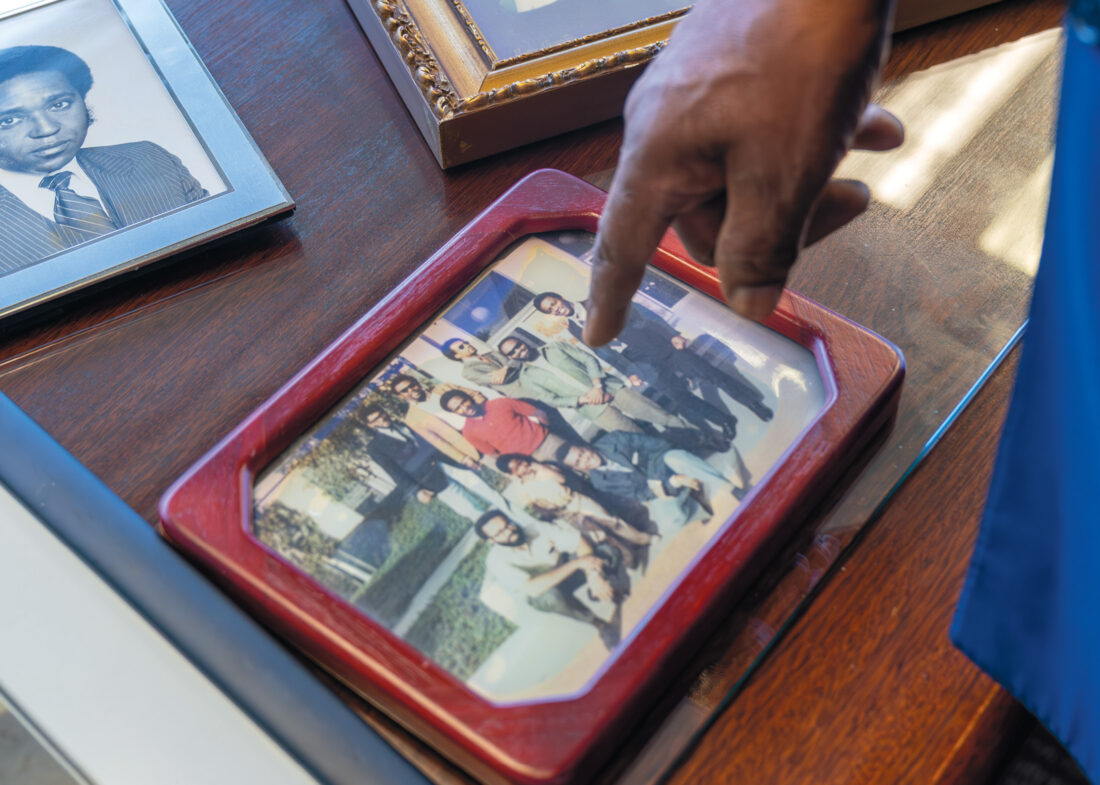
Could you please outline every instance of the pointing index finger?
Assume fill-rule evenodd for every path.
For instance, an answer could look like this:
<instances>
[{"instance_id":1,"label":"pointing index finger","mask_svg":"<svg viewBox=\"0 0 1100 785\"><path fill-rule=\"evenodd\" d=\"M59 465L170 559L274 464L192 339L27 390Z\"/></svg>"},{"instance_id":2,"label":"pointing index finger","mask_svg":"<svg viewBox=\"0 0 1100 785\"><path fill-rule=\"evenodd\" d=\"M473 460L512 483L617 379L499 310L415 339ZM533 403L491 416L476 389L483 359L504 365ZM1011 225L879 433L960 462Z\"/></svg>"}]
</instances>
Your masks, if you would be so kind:
<instances>
[{"instance_id":1,"label":"pointing index finger","mask_svg":"<svg viewBox=\"0 0 1100 785\"><path fill-rule=\"evenodd\" d=\"M604 211L601 217L594 250L587 319L584 329L584 341L590 345L598 347L609 342L620 332L628 315L632 297L640 285L646 268L663 236L669 227L673 216L660 202L654 191L634 182L646 178L624 171L630 165L624 162L613 182Z\"/></svg>"}]
</instances>

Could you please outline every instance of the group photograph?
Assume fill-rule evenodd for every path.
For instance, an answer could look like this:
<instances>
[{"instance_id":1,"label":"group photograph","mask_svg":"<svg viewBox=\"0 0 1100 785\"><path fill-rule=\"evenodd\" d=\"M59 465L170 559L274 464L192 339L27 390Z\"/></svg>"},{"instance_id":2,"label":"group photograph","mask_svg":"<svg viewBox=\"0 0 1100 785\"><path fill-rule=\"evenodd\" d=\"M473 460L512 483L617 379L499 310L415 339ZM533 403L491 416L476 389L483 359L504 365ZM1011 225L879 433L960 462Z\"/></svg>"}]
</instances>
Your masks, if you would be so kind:
<instances>
[{"instance_id":1,"label":"group photograph","mask_svg":"<svg viewBox=\"0 0 1100 785\"><path fill-rule=\"evenodd\" d=\"M582 342L593 235L570 231L527 236L504 253L482 275L259 476L254 487L253 535L269 548L491 701L508 702L559 697L579 692L605 667L719 533L737 524L737 509L826 405L828 393L812 352L768 328L732 315L722 304L655 269L648 270L621 335L609 345L594 349Z\"/></svg>"}]
</instances>

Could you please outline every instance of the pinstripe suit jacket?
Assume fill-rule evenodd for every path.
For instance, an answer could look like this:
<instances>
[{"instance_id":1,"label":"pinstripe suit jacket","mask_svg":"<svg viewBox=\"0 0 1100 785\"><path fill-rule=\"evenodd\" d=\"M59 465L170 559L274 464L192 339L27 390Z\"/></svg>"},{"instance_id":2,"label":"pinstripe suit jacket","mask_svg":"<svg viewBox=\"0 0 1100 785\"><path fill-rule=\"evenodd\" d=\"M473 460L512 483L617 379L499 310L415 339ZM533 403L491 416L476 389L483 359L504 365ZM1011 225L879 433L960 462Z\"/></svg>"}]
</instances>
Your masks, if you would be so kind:
<instances>
[{"instance_id":1,"label":"pinstripe suit jacket","mask_svg":"<svg viewBox=\"0 0 1100 785\"><path fill-rule=\"evenodd\" d=\"M152 142L142 141L111 146L84 148L77 155L77 160L97 187L110 214L121 227L132 225L205 197L207 193L177 157ZM0 276L35 263L68 247L54 223L28 207L8 190L0 187Z\"/></svg>"}]
</instances>

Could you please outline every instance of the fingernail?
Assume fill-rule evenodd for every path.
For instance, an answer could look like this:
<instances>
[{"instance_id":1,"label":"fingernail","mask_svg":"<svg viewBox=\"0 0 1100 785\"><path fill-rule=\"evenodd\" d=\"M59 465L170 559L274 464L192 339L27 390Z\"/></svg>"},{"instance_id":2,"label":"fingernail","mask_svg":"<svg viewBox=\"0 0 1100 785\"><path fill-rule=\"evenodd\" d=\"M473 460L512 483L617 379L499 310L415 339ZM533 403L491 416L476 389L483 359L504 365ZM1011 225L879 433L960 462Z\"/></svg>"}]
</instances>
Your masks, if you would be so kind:
<instances>
[{"instance_id":1,"label":"fingernail","mask_svg":"<svg viewBox=\"0 0 1100 785\"><path fill-rule=\"evenodd\" d=\"M736 313L746 318L758 321L762 320L772 313L777 306L782 292L782 287L777 285L762 285L760 286L741 286L734 289L730 294L727 300L728 306Z\"/></svg>"}]
</instances>

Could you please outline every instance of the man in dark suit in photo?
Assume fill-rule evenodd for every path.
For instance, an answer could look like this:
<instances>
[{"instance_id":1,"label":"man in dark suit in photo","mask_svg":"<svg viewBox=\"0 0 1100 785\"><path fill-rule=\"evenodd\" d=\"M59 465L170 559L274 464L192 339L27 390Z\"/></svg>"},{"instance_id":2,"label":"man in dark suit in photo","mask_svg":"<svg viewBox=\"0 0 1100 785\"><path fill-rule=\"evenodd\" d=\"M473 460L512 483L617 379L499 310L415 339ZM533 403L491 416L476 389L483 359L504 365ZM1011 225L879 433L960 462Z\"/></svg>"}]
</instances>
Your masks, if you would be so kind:
<instances>
[{"instance_id":1,"label":"man in dark suit in photo","mask_svg":"<svg viewBox=\"0 0 1100 785\"><path fill-rule=\"evenodd\" d=\"M371 461L388 475L395 485L394 490L373 508L365 511L361 506L358 511L376 518L397 515L412 494L422 504L428 504L434 499L449 507L458 515L475 520L487 505L503 503L502 497L482 480L477 473L463 466L440 450L404 422L393 418L378 404L369 404L363 409L362 416L371 435L366 452Z\"/></svg>"},{"instance_id":2,"label":"man in dark suit in photo","mask_svg":"<svg viewBox=\"0 0 1100 785\"><path fill-rule=\"evenodd\" d=\"M61 251L194 202L209 195L178 158L154 143L145 141L98 147L83 147L92 118L85 101L92 84L92 75L85 61L65 49L45 46L22 46L0 50L0 276L25 267Z\"/></svg>"},{"instance_id":3,"label":"man in dark suit in photo","mask_svg":"<svg viewBox=\"0 0 1100 785\"><path fill-rule=\"evenodd\" d=\"M450 481L440 466L451 461L403 422L395 421L378 404L371 404L364 409L363 414L366 425L373 435L365 450L371 460L392 478L403 495L413 488L417 488L417 497L424 504L449 485Z\"/></svg>"},{"instance_id":4,"label":"man in dark suit in photo","mask_svg":"<svg viewBox=\"0 0 1100 785\"><path fill-rule=\"evenodd\" d=\"M595 349L598 356L628 378L636 377L648 385L647 394L668 395L683 416L692 417L697 427L705 428L706 421L717 427L731 440L735 436L737 419L727 409L717 391L721 390L766 422L772 419L774 412L764 404L764 395L734 364L738 357L726 346L727 354L719 355L713 344L724 345L716 338L705 346L712 356L703 357L695 349L696 342L691 343L662 317L637 303L632 303L624 327L616 340L619 350L606 346ZM534 307L543 314L565 320L570 333L579 339L586 316L583 305L569 301L555 292L542 292L533 300ZM703 402L691 392L689 383L699 387Z\"/></svg>"}]
</instances>

